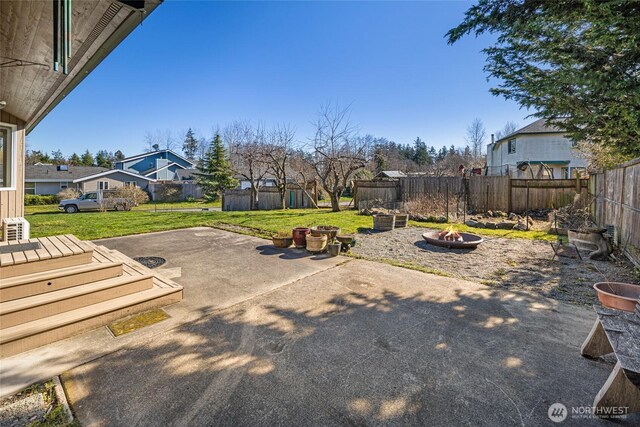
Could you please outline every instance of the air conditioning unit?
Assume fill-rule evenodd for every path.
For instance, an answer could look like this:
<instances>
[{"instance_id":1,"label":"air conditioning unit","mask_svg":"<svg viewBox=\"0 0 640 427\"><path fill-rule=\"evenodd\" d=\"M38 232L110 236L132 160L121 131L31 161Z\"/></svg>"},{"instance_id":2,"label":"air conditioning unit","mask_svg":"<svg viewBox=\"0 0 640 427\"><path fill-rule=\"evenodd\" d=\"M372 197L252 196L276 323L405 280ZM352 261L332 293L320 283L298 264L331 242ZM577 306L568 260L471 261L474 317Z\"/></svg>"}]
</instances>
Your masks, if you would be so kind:
<instances>
[{"instance_id":1,"label":"air conditioning unit","mask_svg":"<svg viewBox=\"0 0 640 427\"><path fill-rule=\"evenodd\" d=\"M15 218L7 218L3 219L2 230L3 228L3 241L21 240L30 238L30 224L26 219L21 217Z\"/></svg>"}]
</instances>

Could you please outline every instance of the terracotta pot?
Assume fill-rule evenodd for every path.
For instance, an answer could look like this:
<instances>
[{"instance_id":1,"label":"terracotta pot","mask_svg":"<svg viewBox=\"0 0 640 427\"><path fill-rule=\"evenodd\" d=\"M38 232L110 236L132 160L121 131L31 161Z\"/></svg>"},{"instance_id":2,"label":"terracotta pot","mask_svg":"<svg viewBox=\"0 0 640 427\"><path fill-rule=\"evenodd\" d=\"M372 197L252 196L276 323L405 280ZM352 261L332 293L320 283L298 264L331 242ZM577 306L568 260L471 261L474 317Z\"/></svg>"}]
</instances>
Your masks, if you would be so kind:
<instances>
[{"instance_id":1,"label":"terracotta pot","mask_svg":"<svg viewBox=\"0 0 640 427\"><path fill-rule=\"evenodd\" d=\"M603 305L610 308L626 311L633 312L637 303L640 301L640 285L636 285L632 284L615 282L600 282L593 285L597 293L598 298Z\"/></svg>"},{"instance_id":2,"label":"terracotta pot","mask_svg":"<svg viewBox=\"0 0 640 427\"><path fill-rule=\"evenodd\" d=\"M316 236L310 235L306 235L306 248L308 252L317 253L325 251L327 246L327 240L328 240L326 235Z\"/></svg>"},{"instance_id":3,"label":"terracotta pot","mask_svg":"<svg viewBox=\"0 0 640 427\"><path fill-rule=\"evenodd\" d=\"M277 236L275 234L272 238L273 245L278 248L286 248L290 247L293 242L293 238L289 236L285 237Z\"/></svg>"},{"instance_id":4,"label":"terracotta pot","mask_svg":"<svg viewBox=\"0 0 640 427\"><path fill-rule=\"evenodd\" d=\"M306 246L306 236L310 234L310 229L305 227L298 227L294 228L292 233L293 237L293 241L296 248L305 248Z\"/></svg>"}]
</instances>

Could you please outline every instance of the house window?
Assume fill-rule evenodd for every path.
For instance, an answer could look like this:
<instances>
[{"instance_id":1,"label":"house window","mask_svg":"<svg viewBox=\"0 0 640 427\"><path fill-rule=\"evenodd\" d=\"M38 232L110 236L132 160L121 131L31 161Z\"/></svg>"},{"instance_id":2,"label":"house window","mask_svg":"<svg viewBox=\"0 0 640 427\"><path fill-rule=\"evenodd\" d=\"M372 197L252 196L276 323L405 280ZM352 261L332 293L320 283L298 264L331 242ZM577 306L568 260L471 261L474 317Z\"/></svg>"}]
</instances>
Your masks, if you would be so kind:
<instances>
[{"instance_id":1,"label":"house window","mask_svg":"<svg viewBox=\"0 0 640 427\"><path fill-rule=\"evenodd\" d=\"M24 190L25 194L29 194L34 195L36 194L36 183L34 182L25 182L24 186Z\"/></svg>"},{"instance_id":2,"label":"house window","mask_svg":"<svg viewBox=\"0 0 640 427\"><path fill-rule=\"evenodd\" d=\"M512 140L508 140L508 153L511 154L516 153L516 139L510 139Z\"/></svg>"},{"instance_id":3,"label":"house window","mask_svg":"<svg viewBox=\"0 0 640 427\"><path fill-rule=\"evenodd\" d=\"M125 181L124 184L125 187L137 187L137 182L135 181Z\"/></svg>"},{"instance_id":4,"label":"house window","mask_svg":"<svg viewBox=\"0 0 640 427\"><path fill-rule=\"evenodd\" d=\"M107 181L99 181L98 184L98 189L101 190L108 190L109 188L109 182Z\"/></svg>"},{"instance_id":5,"label":"house window","mask_svg":"<svg viewBox=\"0 0 640 427\"><path fill-rule=\"evenodd\" d=\"M14 155L15 147L14 145L12 128L5 126L0 126L0 188L9 188L14 186L14 182L13 177L15 161Z\"/></svg>"},{"instance_id":6,"label":"house window","mask_svg":"<svg viewBox=\"0 0 640 427\"><path fill-rule=\"evenodd\" d=\"M567 167L562 167L561 170L561 178L564 179L569 179L569 168Z\"/></svg>"},{"instance_id":7,"label":"house window","mask_svg":"<svg viewBox=\"0 0 640 427\"><path fill-rule=\"evenodd\" d=\"M60 185L60 190L69 188L69 182L61 182Z\"/></svg>"}]
</instances>

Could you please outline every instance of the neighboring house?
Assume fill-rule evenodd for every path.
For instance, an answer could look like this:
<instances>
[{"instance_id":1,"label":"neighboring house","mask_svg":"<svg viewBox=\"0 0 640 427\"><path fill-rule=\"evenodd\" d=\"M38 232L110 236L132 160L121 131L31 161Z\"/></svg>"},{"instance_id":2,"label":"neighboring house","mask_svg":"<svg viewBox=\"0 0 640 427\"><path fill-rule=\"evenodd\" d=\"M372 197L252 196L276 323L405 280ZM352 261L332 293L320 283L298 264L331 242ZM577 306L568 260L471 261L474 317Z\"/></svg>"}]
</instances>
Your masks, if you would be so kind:
<instances>
[{"instance_id":1,"label":"neighboring house","mask_svg":"<svg viewBox=\"0 0 640 427\"><path fill-rule=\"evenodd\" d=\"M408 175L401 171L394 170L392 171L381 171L377 176L376 174L375 178L384 178L395 179L405 177Z\"/></svg>"},{"instance_id":2,"label":"neighboring house","mask_svg":"<svg viewBox=\"0 0 640 427\"><path fill-rule=\"evenodd\" d=\"M78 184L74 181L109 170L103 167L87 166L57 165L36 164L25 166L25 176L24 193L35 195L54 195L66 188L78 188Z\"/></svg>"},{"instance_id":3,"label":"neighboring house","mask_svg":"<svg viewBox=\"0 0 640 427\"><path fill-rule=\"evenodd\" d=\"M73 182L81 192L85 192L103 190L109 190L126 186L133 186L148 190L150 182L155 184L156 180L139 174L123 170L111 169L102 172L82 177L75 180Z\"/></svg>"},{"instance_id":4,"label":"neighboring house","mask_svg":"<svg viewBox=\"0 0 640 427\"><path fill-rule=\"evenodd\" d=\"M163 181L179 181L178 171L183 170L191 170L195 169L196 165L193 161L187 159L170 150L165 149L142 154L126 158L116 163L115 168L121 170L138 174L154 180Z\"/></svg>"},{"instance_id":5,"label":"neighboring house","mask_svg":"<svg viewBox=\"0 0 640 427\"><path fill-rule=\"evenodd\" d=\"M586 170L586 160L580 157L575 149L575 142L567 136L565 131L557 127L547 124L544 119L540 119L492 143L487 146L487 175L507 175L513 178L542 178L563 179L576 177L578 173L584 174Z\"/></svg>"},{"instance_id":6,"label":"neighboring house","mask_svg":"<svg viewBox=\"0 0 640 427\"><path fill-rule=\"evenodd\" d=\"M270 187L276 187L277 183L276 179L271 177L266 177L262 179L254 181L259 188ZM233 176L238 182L238 186L235 188L242 190L251 188L251 181L240 175Z\"/></svg>"}]
</instances>

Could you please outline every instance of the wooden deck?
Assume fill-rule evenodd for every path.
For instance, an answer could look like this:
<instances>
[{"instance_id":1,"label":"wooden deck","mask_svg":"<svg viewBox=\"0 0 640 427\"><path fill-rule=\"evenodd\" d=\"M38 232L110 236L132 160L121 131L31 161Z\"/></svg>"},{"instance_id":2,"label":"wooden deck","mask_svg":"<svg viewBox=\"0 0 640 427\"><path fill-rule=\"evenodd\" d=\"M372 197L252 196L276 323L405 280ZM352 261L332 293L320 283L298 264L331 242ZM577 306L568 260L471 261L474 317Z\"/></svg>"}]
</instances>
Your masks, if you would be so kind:
<instances>
[{"instance_id":1,"label":"wooden deck","mask_svg":"<svg viewBox=\"0 0 640 427\"><path fill-rule=\"evenodd\" d=\"M26 243L35 243L40 245L39 249L17 250L6 253L0 253L0 277L5 278L45 271L77 265L90 263L93 250L89 244L78 239L72 235L62 235L34 239L4 242L0 242L0 247L20 246Z\"/></svg>"},{"instance_id":2,"label":"wooden deck","mask_svg":"<svg viewBox=\"0 0 640 427\"><path fill-rule=\"evenodd\" d=\"M182 286L168 279L163 278L153 271L119 252L88 242L81 241L71 235L65 235L19 241L14 243L3 243L2 247L39 242L40 247L34 250L33 245L22 246L26 249L2 253L2 263L0 271L0 357L11 356L109 323L132 314L178 302L182 299Z\"/></svg>"}]
</instances>

